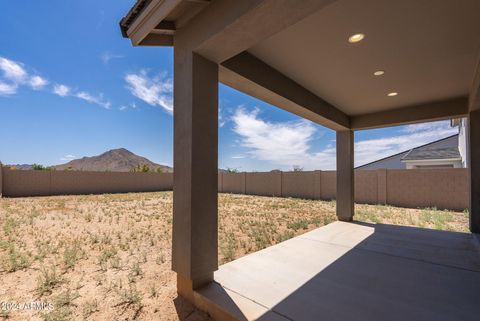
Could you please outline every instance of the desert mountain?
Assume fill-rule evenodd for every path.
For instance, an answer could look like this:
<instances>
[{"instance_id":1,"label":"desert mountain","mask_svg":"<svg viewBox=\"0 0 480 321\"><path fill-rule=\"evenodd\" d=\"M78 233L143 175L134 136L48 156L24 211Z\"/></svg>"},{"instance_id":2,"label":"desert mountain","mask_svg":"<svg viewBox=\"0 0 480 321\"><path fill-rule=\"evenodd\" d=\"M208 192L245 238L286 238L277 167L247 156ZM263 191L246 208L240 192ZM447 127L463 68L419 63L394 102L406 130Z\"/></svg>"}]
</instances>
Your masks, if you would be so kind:
<instances>
[{"instance_id":1,"label":"desert mountain","mask_svg":"<svg viewBox=\"0 0 480 321\"><path fill-rule=\"evenodd\" d=\"M105 171L128 172L140 165L140 166L147 165L150 169L155 171L159 168L161 168L162 172L173 172L172 168L168 166L158 164L151 161L146 158L137 155L124 148L110 150L100 155L91 157L85 157L73 160L65 164L53 166L56 170L64 170L68 169L80 171Z\"/></svg>"},{"instance_id":2,"label":"desert mountain","mask_svg":"<svg viewBox=\"0 0 480 321\"><path fill-rule=\"evenodd\" d=\"M14 168L17 170L32 170L32 165L28 164L6 164L5 167Z\"/></svg>"}]
</instances>

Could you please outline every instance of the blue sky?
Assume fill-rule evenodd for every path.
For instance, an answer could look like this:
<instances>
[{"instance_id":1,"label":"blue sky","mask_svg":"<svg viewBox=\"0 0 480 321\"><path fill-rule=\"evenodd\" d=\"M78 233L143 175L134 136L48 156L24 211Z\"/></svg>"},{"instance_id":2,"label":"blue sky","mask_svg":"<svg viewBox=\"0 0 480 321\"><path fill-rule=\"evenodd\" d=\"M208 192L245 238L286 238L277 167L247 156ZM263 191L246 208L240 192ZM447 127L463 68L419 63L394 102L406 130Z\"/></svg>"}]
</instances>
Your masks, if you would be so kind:
<instances>
[{"instance_id":1,"label":"blue sky","mask_svg":"<svg viewBox=\"0 0 480 321\"><path fill-rule=\"evenodd\" d=\"M97 155L110 149L122 147L161 164L172 164L173 144L172 93L173 53L171 48L132 47L129 41L121 37L118 22L133 4L134 0L96 0L68 1L60 0L38 1L0 1L0 12L6 13L0 21L0 68L0 110L2 122L0 129L0 160L5 164L40 163L46 165L60 164L77 157ZM335 132L305 120L220 84L219 151L219 167L249 170L291 169L295 165L308 169L335 169ZM448 122L431 123L356 132L355 158L358 165L456 133L456 129L450 127Z\"/></svg>"}]
</instances>

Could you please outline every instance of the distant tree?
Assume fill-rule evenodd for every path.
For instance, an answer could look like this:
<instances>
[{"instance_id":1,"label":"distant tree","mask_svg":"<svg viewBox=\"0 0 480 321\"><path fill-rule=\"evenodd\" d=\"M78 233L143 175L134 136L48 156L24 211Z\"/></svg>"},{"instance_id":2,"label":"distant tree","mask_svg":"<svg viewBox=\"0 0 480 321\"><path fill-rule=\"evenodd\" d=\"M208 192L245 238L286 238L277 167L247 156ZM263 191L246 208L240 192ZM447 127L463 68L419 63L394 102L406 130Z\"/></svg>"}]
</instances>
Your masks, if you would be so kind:
<instances>
[{"instance_id":1,"label":"distant tree","mask_svg":"<svg viewBox=\"0 0 480 321\"><path fill-rule=\"evenodd\" d=\"M45 170L45 167L43 165L34 163L32 166L32 170L35 170L40 171Z\"/></svg>"},{"instance_id":2,"label":"distant tree","mask_svg":"<svg viewBox=\"0 0 480 321\"><path fill-rule=\"evenodd\" d=\"M236 168L228 168L225 170L229 173L239 173L239 170Z\"/></svg>"},{"instance_id":3,"label":"distant tree","mask_svg":"<svg viewBox=\"0 0 480 321\"><path fill-rule=\"evenodd\" d=\"M44 165L34 163L32 166L32 170L43 171L54 171L55 169L54 167L48 166L42 166Z\"/></svg>"},{"instance_id":4,"label":"distant tree","mask_svg":"<svg viewBox=\"0 0 480 321\"><path fill-rule=\"evenodd\" d=\"M140 164L138 165L131 170L133 172L149 172L151 171L149 166L146 164L140 165Z\"/></svg>"},{"instance_id":5,"label":"distant tree","mask_svg":"<svg viewBox=\"0 0 480 321\"><path fill-rule=\"evenodd\" d=\"M163 173L163 169L161 167L157 167L156 170L157 173Z\"/></svg>"},{"instance_id":6,"label":"distant tree","mask_svg":"<svg viewBox=\"0 0 480 321\"><path fill-rule=\"evenodd\" d=\"M298 165L294 165L293 167L293 171L296 172L301 172L305 169L304 168Z\"/></svg>"}]
</instances>

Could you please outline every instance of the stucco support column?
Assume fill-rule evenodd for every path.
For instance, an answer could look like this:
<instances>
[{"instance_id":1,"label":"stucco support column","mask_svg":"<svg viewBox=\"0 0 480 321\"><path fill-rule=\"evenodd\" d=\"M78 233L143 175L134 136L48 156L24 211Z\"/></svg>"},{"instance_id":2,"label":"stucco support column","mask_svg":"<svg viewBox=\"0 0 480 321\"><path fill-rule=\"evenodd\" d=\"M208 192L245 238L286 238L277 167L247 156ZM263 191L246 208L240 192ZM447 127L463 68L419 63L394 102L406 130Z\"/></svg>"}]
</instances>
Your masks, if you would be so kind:
<instances>
[{"instance_id":1,"label":"stucco support column","mask_svg":"<svg viewBox=\"0 0 480 321\"><path fill-rule=\"evenodd\" d=\"M174 185L173 208L172 268L177 274L177 288L179 294L193 302L193 290L206 284L213 280L213 272L218 269L217 234L218 151L218 66L188 49L184 49L180 46L175 46L174 51Z\"/></svg>"},{"instance_id":2,"label":"stucco support column","mask_svg":"<svg viewBox=\"0 0 480 321\"><path fill-rule=\"evenodd\" d=\"M336 161L337 165L336 174L337 178L336 207L337 218L342 221L352 221L354 214L354 132L351 130L343 130L341 131L337 131L336 136Z\"/></svg>"},{"instance_id":3,"label":"stucco support column","mask_svg":"<svg viewBox=\"0 0 480 321\"><path fill-rule=\"evenodd\" d=\"M468 155L469 159L468 166L469 164L470 194L470 204L469 208L470 216L470 231L476 233L480 233L480 147L480 109L469 112L468 139Z\"/></svg>"}]
</instances>

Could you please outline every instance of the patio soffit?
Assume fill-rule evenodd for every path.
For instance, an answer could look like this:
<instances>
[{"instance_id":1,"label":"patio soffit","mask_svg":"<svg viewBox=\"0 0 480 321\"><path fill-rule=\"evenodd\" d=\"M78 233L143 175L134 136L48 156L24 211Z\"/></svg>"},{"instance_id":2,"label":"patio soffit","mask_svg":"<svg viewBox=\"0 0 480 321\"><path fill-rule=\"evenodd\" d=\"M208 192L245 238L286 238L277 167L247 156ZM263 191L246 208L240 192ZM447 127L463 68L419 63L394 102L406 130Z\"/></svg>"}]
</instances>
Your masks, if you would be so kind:
<instances>
[{"instance_id":1,"label":"patio soffit","mask_svg":"<svg viewBox=\"0 0 480 321\"><path fill-rule=\"evenodd\" d=\"M249 52L258 58L348 115L353 116L378 112L425 103L445 100L468 95L472 84L480 46L480 0L454 0L450 1L418 0L391 1L379 0L342 0L337 1L294 25L255 45ZM362 41L353 44L348 41L350 36L359 33L366 35ZM376 71L383 71L384 75L374 76ZM389 93L399 93L395 96L388 96Z\"/></svg>"},{"instance_id":2,"label":"patio soffit","mask_svg":"<svg viewBox=\"0 0 480 321\"><path fill-rule=\"evenodd\" d=\"M247 53L275 71L270 75L262 75L263 79L281 74L320 99L327 108L328 120L318 122L330 127L332 121L345 127L345 122L329 116L332 111L350 118L350 128L359 129L464 116L468 111L467 97L471 93L480 51L480 0L407 0L401 1L367 0L361 1L353 0L293 1L250 0L243 2L196 0L139 0L137 10L121 22L124 36L129 37L134 45L173 46L175 35L187 31L194 36L195 46L200 54L220 64ZM315 121L309 108L285 108L285 96L276 91L273 98L270 88L259 89L257 79L247 78L236 70L228 71L222 66L219 80L244 92L256 95L260 98ZM348 37L360 33L364 35L363 40L351 44ZM382 71L383 75L375 76L377 71Z\"/></svg>"}]
</instances>

